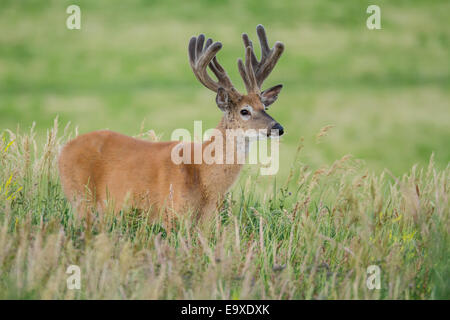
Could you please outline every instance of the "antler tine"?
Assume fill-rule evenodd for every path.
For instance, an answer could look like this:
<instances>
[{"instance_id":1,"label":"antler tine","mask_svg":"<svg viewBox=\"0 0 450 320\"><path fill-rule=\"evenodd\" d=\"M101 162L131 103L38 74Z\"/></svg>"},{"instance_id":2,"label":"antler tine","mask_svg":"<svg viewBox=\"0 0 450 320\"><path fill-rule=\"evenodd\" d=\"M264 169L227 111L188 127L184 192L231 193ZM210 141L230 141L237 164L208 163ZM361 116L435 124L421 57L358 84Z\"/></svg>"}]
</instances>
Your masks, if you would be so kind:
<instances>
[{"instance_id":1,"label":"antler tine","mask_svg":"<svg viewBox=\"0 0 450 320\"><path fill-rule=\"evenodd\" d=\"M205 38L204 34L200 34L197 38L196 43L196 57L198 60L201 56L202 51L203 53L203 47L205 39Z\"/></svg>"},{"instance_id":2,"label":"antler tine","mask_svg":"<svg viewBox=\"0 0 450 320\"><path fill-rule=\"evenodd\" d=\"M210 38L208 38L205 44L204 50L206 50L213 42L214 41Z\"/></svg>"},{"instance_id":3,"label":"antler tine","mask_svg":"<svg viewBox=\"0 0 450 320\"><path fill-rule=\"evenodd\" d=\"M188 48L190 65L196 78L206 87L212 91L217 92L219 87L233 91L233 86L228 76L223 68L218 62L216 56L217 52L222 48L222 44L219 42L214 42L210 37L206 42L204 46L205 37L202 33L197 37L191 37ZM219 81L214 81L208 74L206 69L208 65Z\"/></svg>"},{"instance_id":4,"label":"antler tine","mask_svg":"<svg viewBox=\"0 0 450 320\"><path fill-rule=\"evenodd\" d=\"M251 92L252 88L247 76L246 69L243 62L241 58L238 58L237 63L238 61L238 69L242 78L247 91L247 92Z\"/></svg>"},{"instance_id":5,"label":"antler tine","mask_svg":"<svg viewBox=\"0 0 450 320\"><path fill-rule=\"evenodd\" d=\"M251 49L251 58L253 69L256 69L258 65L258 62L255 54L253 50L253 44L246 33L244 33L243 32L242 37L244 44L244 46L245 48L250 47Z\"/></svg>"},{"instance_id":6,"label":"antler tine","mask_svg":"<svg viewBox=\"0 0 450 320\"><path fill-rule=\"evenodd\" d=\"M256 75L257 81L260 87L264 81L268 76L271 72L278 61L280 57L284 50L284 44L278 41L276 41L272 49L269 48L268 42L266 34L264 27L261 24L257 26L257 33L260 40L261 48L261 61L259 62L259 66L256 71Z\"/></svg>"},{"instance_id":7,"label":"antler tine","mask_svg":"<svg viewBox=\"0 0 450 320\"><path fill-rule=\"evenodd\" d=\"M223 87L230 90L234 89L234 87L231 81L223 67L220 65L218 61L216 56L214 56L212 60L209 64L210 69L211 69L219 81L219 84Z\"/></svg>"},{"instance_id":8,"label":"antler tine","mask_svg":"<svg viewBox=\"0 0 450 320\"><path fill-rule=\"evenodd\" d=\"M266 34L264 27L260 24L257 27L257 34L260 42L261 50L261 60L265 59L271 50L269 46Z\"/></svg>"},{"instance_id":9,"label":"antler tine","mask_svg":"<svg viewBox=\"0 0 450 320\"><path fill-rule=\"evenodd\" d=\"M248 93L257 93L259 89L255 76L255 74L253 68L253 60L252 55L253 51L251 47L249 45L246 49L245 62L245 67L243 61L239 57L238 62L238 68Z\"/></svg>"},{"instance_id":10,"label":"antler tine","mask_svg":"<svg viewBox=\"0 0 450 320\"><path fill-rule=\"evenodd\" d=\"M260 43L261 49L261 58L259 62L254 54L252 42L249 39L247 34L242 35L243 40L245 48L251 47L251 62L254 70L257 86L261 89L261 85L271 72L278 61L280 57L284 50L284 45L280 42L277 41L272 49L270 49L264 27L261 24L257 26L257 32Z\"/></svg>"}]
</instances>

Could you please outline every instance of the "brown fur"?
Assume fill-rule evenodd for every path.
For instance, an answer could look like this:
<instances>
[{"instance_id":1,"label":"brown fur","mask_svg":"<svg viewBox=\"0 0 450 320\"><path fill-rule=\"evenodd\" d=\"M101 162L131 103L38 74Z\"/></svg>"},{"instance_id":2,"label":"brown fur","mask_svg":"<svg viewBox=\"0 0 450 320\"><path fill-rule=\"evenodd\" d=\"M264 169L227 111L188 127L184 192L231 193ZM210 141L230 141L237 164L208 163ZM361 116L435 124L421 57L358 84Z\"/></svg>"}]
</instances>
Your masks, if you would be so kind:
<instances>
[{"instance_id":1,"label":"brown fur","mask_svg":"<svg viewBox=\"0 0 450 320\"><path fill-rule=\"evenodd\" d=\"M183 214L190 210L198 217L206 217L213 213L221 201L223 196L235 182L242 168L242 164L177 164L171 160L172 149L181 142L176 141L166 142L148 142L105 130L82 135L69 142L62 150L59 159L59 172L64 192L75 208L81 218L85 218L88 225L93 211L105 212L107 204L113 203L113 211L117 212L127 206L143 210L150 210L153 218L159 213L163 213L166 230L170 232L173 218L178 214ZM214 70L220 81L216 83L212 81L204 70L199 70L193 58L201 59L202 50L195 52L200 47L196 45L197 38L191 39L189 49L193 70L199 80L207 87L217 92L216 102L224 115L217 128L222 132L224 145L228 145L225 132L228 129L260 129L283 128L265 112L265 108L275 101L282 85L273 87L263 92L258 91L263 78L255 78L254 72L248 62L243 77L247 78L246 85L253 79L252 90L246 95L241 95L233 87L222 67L214 60L209 65ZM282 51L282 47L274 48L280 52L274 56L269 69L264 69L264 78L268 75ZM211 46L215 51L207 51L209 62L222 45L217 43ZM250 109L246 106L251 106L251 116L246 118L240 115L243 108ZM191 144L192 160L194 151L200 144ZM241 150L237 150L235 142L235 160ZM203 143L203 150L212 140ZM250 59L249 48L246 57ZM262 26L257 26L260 34ZM265 66L264 59L259 63ZM228 85L224 90L222 84ZM203 46L204 36L201 41Z\"/></svg>"}]
</instances>

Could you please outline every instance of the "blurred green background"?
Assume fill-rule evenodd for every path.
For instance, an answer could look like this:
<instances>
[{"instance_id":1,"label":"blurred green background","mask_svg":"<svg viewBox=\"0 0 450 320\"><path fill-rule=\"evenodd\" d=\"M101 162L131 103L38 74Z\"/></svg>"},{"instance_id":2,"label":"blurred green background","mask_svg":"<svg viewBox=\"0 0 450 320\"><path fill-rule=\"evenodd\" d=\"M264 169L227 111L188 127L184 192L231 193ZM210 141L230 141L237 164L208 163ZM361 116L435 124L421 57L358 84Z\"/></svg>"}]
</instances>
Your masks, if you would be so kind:
<instances>
[{"instance_id":1,"label":"blurred green background","mask_svg":"<svg viewBox=\"0 0 450 320\"><path fill-rule=\"evenodd\" d=\"M286 51L263 87L284 83L283 92L269 113L284 126L287 132L281 144L281 177L287 174L300 137L304 137L306 147L301 160L315 167L330 163L346 154L363 159L369 168L378 172L387 167L396 174L403 173L416 163L426 164L433 151L438 166L446 167L450 159L449 23L450 19L450 1L359 1L355 0L277 1L270 0L234 1L146 1L142 0L66 1L0 0L0 129L28 129L35 120L39 136L44 136L56 115L64 125L69 121L79 127L80 133L106 128L131 135L137 134L144 119L146 130L153 129L167 140L174 129L182 127L193 131L193 120L204 120L203 128L215 127L222 114L214 104L215 95L197 82L190 69L187 57L187 44L191 36L202 32L224 44L218 56L239 90L244 89L236 65L236 59L243 56L242 32L247 32L256 44L255 26L260 23L266 27L271 46L276 39L285 43ZM81 30L67 30L66 25L66 7L74 3L81 7ZM371 3L381 6L381 30L368 30L366 26L366 9ZM316 135L326 124L335 126L320 144L316 144Z\"/></svg>"}]
</instances>

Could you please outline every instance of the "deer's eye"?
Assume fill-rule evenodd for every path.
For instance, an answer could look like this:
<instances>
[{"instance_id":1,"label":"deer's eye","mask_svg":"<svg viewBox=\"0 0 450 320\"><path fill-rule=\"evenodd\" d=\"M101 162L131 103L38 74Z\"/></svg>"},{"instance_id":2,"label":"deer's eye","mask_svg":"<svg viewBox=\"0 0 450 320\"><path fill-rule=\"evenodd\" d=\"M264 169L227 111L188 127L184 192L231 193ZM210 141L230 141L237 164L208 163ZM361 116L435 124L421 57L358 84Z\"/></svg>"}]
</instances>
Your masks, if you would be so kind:
<instances>
[{"instance_id":1,"label":"deer's eye","mask_svg":"<svg viewBox=\"0 0 450 320\"><path fill-rule=\"evenodd\" d=\"M250 114L250 112L246 109L242 109L240 112L241 115L246 116Z\"/></svg>"}]
</instances>

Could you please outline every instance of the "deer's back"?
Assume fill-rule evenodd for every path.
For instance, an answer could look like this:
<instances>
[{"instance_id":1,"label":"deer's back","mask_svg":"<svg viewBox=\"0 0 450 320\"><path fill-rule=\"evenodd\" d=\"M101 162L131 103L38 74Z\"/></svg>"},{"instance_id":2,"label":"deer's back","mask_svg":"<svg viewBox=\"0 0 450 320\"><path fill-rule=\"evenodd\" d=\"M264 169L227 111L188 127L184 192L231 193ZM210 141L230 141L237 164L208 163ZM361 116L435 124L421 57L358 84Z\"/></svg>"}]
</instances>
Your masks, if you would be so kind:
<instances>
[{"instance_id":1,"label":"deer's back","mask_svg":"<svg viewBox=\"0 0 450 320\"><path fill-rule=\"evenodd\" d=\"M59 160L59 170L65 194L69 199L86 193L86 188L95 195L97 202L102 202L110 197L114 199L117 209L121 206L123 201L128 197L134 205L147 207L153 203L160 204L165 203L169 200L174 201L180 198L189 198L189 188L195 187L196 181L191 181L195 174L185 166L175 165L170 159L172 147L180 142L175 141L165 142L148 142L130 137L111 131L97 131L82 135L71 141L62 149Z\"/></svg>"}]
</instances>

